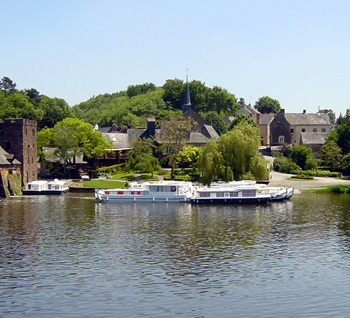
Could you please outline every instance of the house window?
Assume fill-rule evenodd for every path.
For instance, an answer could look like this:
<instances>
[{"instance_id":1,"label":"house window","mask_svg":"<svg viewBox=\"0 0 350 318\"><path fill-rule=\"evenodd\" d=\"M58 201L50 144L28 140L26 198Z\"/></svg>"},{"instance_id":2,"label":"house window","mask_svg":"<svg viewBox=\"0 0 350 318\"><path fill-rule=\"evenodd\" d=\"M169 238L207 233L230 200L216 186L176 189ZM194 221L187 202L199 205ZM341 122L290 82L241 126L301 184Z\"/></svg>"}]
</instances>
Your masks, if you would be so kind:
<instances>
[{"instance_id":1,"label":"house window","mask_svg":"<svg viewBox=\"0 0 350 318\"><path fill-rule=\"evenodd\" d=\"M313 132L317 132L317 128L313 128Z\"/></svg>"},{"instance_id":2,"label":"house window","mask_svg":"<svg viewBox=\"0 0 350 318\"><path fill-rule=\"evenodd\" d=\"M326 129L324 128L323 127L321 131L324 133L326 132Z\"/></svg>"},{"instance_id":3,"label":"house window","mask_svg":"<svg viewBox=\"0 0 350 318\"><path fill-rule=\"evenodd\" d=\"M278 138L278 142L282 144L283 143L285 142L285 137L283 136L279 136Z\"/></svg>"},{"instance_id":4,"label":"house window","mask_svg":"<svg viewBox=\"0 0 350 318\"><path fill-rule=\"evenodd\" d=\"M293 134L294 133L294 129L290 129L290 133Z\"/></svg>"},{"instance_id":5,"label":"house window","mask_svg":"<svg viewBox=\"0 0 350 318\"><path fill-rule=\"evenodd\" d=\"M302 129L302 132L305 132L305 129Z\"/></svg>"}]
</instances>

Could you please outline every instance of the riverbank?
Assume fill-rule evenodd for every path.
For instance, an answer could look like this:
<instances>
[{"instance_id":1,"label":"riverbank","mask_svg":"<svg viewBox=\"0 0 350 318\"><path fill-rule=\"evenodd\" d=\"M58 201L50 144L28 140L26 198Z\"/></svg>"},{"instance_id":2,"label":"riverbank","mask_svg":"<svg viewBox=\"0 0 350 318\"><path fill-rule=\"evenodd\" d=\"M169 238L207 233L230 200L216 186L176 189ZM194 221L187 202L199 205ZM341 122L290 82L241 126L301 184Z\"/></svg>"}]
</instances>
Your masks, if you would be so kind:
<instances>
[{"instance_id":1,"label":"riverbank","mask_svg":"<svg viewBox=\"0 0 350 318\"><path fill-rule=\"evenodd\" d=\"M301 193L303 190L324 188L328 186L339 185L343 184L346 185L350 185L350 180L348 179L337 178L321 177L316 177L312 180L291 180L292 174L288 174L276 172L277 171L271 171L271 178L269 186L279 186L294 187L295 191L295 194Z\"/></svg>"}]
</instances>

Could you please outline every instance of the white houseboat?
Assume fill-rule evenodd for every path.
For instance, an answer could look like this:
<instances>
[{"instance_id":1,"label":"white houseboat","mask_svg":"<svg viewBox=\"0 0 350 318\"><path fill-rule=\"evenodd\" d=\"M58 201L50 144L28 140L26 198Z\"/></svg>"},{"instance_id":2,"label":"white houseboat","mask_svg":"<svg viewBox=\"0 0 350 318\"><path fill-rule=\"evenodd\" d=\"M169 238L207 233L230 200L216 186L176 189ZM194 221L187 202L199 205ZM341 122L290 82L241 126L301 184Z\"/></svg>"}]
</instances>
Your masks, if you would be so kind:
<instances>
[{"instance_id":1,"label":"white houseboat","mask_svg":"<svg viewBox=\"0 0 350 318\"><path fill-rule=\"evenodd\" d=\"M26 186L21 192L25 195L55 195L62 194L68 192L69 188L65 183L66 182L55 179L52 181L41 180L29 182Z\"/></svg>"},{"instance_id":2,"label":"white houseboat","mask_svg":"<svg viewBox=\"0 0 350 318\"><path fill-rule=\"evenodd\" d=\"M258 186L249 184L235 185L228 185L227 183L220 186L216 185L207 187L196 187L196 194L192 198L191 202L194 204L261 204L269 202L271 199L271 195L268 193L262 191Z\"/></svg>"},{"instance_id":3,"label":"white houseboat","mask_svg":"<svg viewBox=\"0 0 350 318\"><path fill-rule=\"evenodd\" d=\"M66 185L65 181L57 180L59 179L54 179L53 181L49 181L47 185L47 189L46 190L45 189L43 194L51 195L67 193L69 191L69 187Z\"/></svg>"},{"instance_id":4,"label":"white houseboat","mask_svg":"<svg viewBox=\"0 0 350 318\"><path fill-rule=\"evenodd\" d=\"M269 194L271 198L271 201L278 201L291 198L293 196L294 192L294 188L292 187L272 187L268 186L265 184L256 183L256 181L250 180L244 180L240 181L220 182L215 182L210 185L212 187L228 187L247 186L251 186L256 187L260 189L262 194Z\"/></svg>"},{"instance_id":5,"label":"white houseboat","mask_svg":"<svg viewBox=\"0 0 350 318\"><path fill-rule=\"evenodd\" d=\"M161 181L157 182L131 183L128 189L95 189L95 198L100 202L190 202L193 195L193 187L191 182L175 181Z\"/></svg>"},{"instance_id":6,"label":"white houseboat","mask_svg":"<svg viewBox=\"0 0 350 318\"><path fill-rule=\"evenodd\" d=\"M28 183L24 189L22 189L22 193L25 195L39 195L43 194L43 190L47 190L47 184L48 182L43 180L39 180L37 181L33 181Z\"/></svg>"}]
</instances>

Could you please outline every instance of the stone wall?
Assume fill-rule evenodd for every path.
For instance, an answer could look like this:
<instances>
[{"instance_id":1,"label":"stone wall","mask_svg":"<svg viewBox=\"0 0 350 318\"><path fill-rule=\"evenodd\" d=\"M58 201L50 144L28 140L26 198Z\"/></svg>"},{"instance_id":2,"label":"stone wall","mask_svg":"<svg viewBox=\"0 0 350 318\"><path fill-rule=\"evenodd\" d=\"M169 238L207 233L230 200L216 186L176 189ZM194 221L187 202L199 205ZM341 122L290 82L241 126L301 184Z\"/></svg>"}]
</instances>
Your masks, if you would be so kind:
<instances>
[{"instance_id":1,"label":"stone wall","mask_svg":"<svg viewBox=\"0 0 350 318\"><path fill-rule=\"evenodd\" d=\"M0 197L7 197L15 195L19 195L22 193L21 188L22 190L21 181L21 176L17 171L8 169L0 169Z\"/></svg>"}]
</instances>

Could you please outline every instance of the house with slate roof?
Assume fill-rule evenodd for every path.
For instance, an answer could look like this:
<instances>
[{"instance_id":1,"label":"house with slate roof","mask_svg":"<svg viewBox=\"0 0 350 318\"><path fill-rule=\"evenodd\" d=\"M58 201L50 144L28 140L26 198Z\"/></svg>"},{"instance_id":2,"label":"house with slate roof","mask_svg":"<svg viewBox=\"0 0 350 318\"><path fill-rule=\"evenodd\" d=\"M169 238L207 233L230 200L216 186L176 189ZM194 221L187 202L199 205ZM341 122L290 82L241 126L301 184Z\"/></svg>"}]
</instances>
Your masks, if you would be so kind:
<instances>
[{"instance_id":1,"label":"house with slate roof","mask_svg":"<svg viewBox=\"0 0 350 318\"><path fill-rule=\"evenodd\" d=\"M107 166L127 161L127 152L131 150L133 142L140 139L147 138L152 139L156 145L165 144L161 137L162 128L156 129L156 122L155 118L147 118L147 128L137 129L130 128L120 132L106 132L102 128L97 130L101 131L107 140L111 140L113 145L112 151L104 157L98 158L96 161L96 166ZM193 111L190 98L190 94L188 80L186 80L186 87L184 96L183 107L182 105L183 116L192 118L194 125L188 133L188 138L185 143L190 146L201 147L205 145L210 140L219 138L218 134L212 126L207 124L197 113ZM164 127L168 122L163 122L161 126Z\"/></svg>"},{"instance_id":2,"label":"house with slate roof","mask_svg":"<svg viewBox=\"0 0 350 318\"><path fill-rule=\"evenodd\" d=\"M328 133L320 133L306 132L302 132L300 138L300 142L299 144L307 146L311 148L316 158L320 157L319 156L319 152L322 146L326 141L326 136L327 138Z\"/></svg>"},{"instance_id":3,"label":"house with slate roof","mask_svg":"<svg viewBox=\"0 0 350 318\"><path fill-rule=\"evenodd\" d=\"M269 147L270 145L270 125L275 117L275 114L258 114L257 117L257 121L259 128L260 132L261 146L264 146Z\"/></svg>"},{"instance_id":4,"label":"house with slate roof","mask_svg":"<svg viewBox=\"0 0 350 318\"><path fill-rule=\"evenodd\" d=\"M242 114L247 115L254 119L254 121L258 123L258 116L262 114L256 109L249 104L250 105L246 105L242 106L238 111L235 112L236 117L238 114Z\"/></svg>"},{"instance_id":5,"label":"house with slate roof","mask_svg":"<svg viewBox=\"0 0 350 318\"><path fill-rule=\"evenodd\" d=\"M281 109L280 113L273 119L270 125L271 137L271 145L292 144L305 144L306 138L308 144L312 144L311 138L314 139L315 144L317 144L321 141L323 137L328 135L331 130L331 125L328 114L322 113L307 113L304 109L303 113L285 113L285 109ZM313 133L307 135L303 133Z\"/></svg>"}]
</instances>

